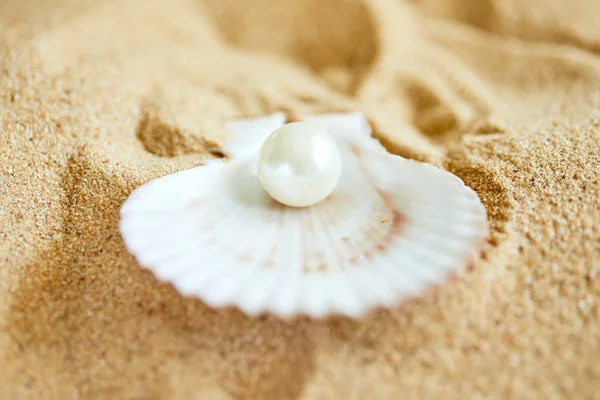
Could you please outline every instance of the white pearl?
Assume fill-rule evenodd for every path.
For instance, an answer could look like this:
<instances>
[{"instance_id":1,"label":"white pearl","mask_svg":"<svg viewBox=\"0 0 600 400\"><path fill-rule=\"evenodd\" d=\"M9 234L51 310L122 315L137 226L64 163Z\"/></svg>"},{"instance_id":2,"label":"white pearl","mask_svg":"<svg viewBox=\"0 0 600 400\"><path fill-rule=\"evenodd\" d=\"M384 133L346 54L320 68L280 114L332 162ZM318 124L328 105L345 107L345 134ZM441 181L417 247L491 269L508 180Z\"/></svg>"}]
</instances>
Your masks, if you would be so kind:
<instances>
[{"instance_id":1,"label":"white pearl","mask_svg":"<svg viewBox=\"0 0 600 400\"><path fill-rule=\"evenodd\" d=\"M273 132L266 140L261 148L258 166L258 176L263 187L274 199L283 204L294 207L304 207L313 205L325 199L333 192L339 181L342 170L342 163L341 156L335 141L326 131L301 122L295 122L287 124Z\"/></svg>"}]
</instances>

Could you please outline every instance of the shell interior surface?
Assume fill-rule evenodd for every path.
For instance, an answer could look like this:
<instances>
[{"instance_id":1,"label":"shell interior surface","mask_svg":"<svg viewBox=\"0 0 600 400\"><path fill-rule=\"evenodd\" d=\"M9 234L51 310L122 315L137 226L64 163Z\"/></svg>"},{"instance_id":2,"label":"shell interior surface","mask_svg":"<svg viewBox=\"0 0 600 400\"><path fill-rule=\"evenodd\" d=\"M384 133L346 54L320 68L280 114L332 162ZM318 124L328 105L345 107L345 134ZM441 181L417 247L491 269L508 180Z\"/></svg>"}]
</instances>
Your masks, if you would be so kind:
<instances>
[{"instance_id":1,"label":"shell interior surface","mask_svg":"<svg viewBox=\"0 0 600 400\"><path fill-rule=\"evenodd\" d=\"M318 318L333 314L357 317L376 307L392 307L407 299L421 296L426 289L464 271L479 255L480 247L487 234L486 211L476 194L454 175L430 165L389 154L371 135L369 125L361 114L334 114L313 116L303 120L326 130L335 137L342 159L343 169L338 185L330 196L318 204L304 208L287 207L276 202L263 189L257 177L257 157L262 143L271 132L285 123L284 114L277 113L264 117L230 123L231 139L224 149L231 158L158 178L136 189L122 206L120 228L125 244L142 265L152 270L158 278L170 282L184 295L197 296L212 307L236 306L249 315L272 313L282 317L305 315Z\"/></svg>"}]
</instances>

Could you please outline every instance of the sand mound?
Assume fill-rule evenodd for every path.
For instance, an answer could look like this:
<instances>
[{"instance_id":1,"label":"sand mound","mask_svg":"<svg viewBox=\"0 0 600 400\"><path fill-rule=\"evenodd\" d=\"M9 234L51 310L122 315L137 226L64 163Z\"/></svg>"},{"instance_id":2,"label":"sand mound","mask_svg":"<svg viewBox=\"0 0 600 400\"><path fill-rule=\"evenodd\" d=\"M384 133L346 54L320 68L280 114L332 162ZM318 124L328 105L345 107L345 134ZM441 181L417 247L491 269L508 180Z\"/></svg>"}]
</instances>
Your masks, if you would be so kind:
<instances>
[{"instance_id":1,"label":"sand mound","mask_svg":"<svg viewBox=\"0 0 600 400\"><path fill-rule=\"evenodd\" d=\"M133 0L118 2L21 2L13 0L0 5L0 347L1 398L340 399L434 398L596 398L600 373L596 357L600 344L599 271L600 247L600 145L599 122L600 65L595 1L541 2L450 0L249 1ZM340 319L286 323L270 318L249 319L236 310L213 311L198 300L181 297L171 286L159 283L127 254L117 230L119 206L134 188L160 175L198 165L212 156L210 149L226 137L224 122L231 117L259 115L281 109L291 115L338 110L359 110L368 116L379 139L394 153L437 164L456 174L478 192L488 209L492 231L482 258L471 275L419 301L355 321Z\"/></svg>"}]
</instances>

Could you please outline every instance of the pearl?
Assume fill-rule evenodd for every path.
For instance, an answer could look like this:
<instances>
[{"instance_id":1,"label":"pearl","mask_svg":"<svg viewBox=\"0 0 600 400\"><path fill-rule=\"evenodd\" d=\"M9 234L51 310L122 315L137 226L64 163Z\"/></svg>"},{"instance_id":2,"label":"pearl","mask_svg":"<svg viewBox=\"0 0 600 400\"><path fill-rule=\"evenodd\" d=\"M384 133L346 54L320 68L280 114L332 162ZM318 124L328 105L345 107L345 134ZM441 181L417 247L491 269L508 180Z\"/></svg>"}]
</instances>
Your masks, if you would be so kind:
<instances>
[{"instance_id":1,"label":"pearl","mask_svg":"<svg viewBox=\"0 0 600 400\"><path fill-rule=\"evenodd\" d=\"M326 198L333 192L339 181L342 170L342 159L335 140L330 134L323 130L301 122L289 123L274 131L266 140L262 146L258 163L258 176L263 187L269 195L282 204L294 207L307 207L318 203Z\"/></svg>"}]
</instances>

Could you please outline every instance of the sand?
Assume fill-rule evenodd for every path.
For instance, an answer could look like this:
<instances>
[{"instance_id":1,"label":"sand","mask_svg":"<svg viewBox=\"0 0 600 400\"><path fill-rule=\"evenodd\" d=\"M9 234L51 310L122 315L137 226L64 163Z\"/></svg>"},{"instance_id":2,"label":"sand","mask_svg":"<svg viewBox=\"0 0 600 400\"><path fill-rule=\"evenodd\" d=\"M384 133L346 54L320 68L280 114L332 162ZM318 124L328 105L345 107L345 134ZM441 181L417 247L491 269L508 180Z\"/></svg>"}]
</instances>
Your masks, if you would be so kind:
<instances>
[{"instance_id":1,"label":"sand","mask_svg":"<svg viewBox=\"0 0 600 400\"><path fill-rule=\"evenodd\" d=\"M1 399L410 399L439 398L600 399L600 181L600 34L597 1L395 0L284 1L254 0L132 0L103 2L63 0L53 2L4 0L0 6L0 363ZM415 302L354 321L347 319L282 321L269 317L252 319L235 310L211 310L198 299L185 298L140 267L124 247L117 228L119 207L133 189L157 176L198 165L211 156L207 150L227 137L223 124L229 118L264 114L278 109L295 114L341 110L363 111L369 118L379 139L394 153L439 165L458 175L480 195L489 212L491 235L473 273Z\"/></svg>"}]
</instances>

